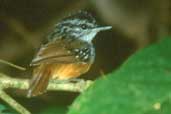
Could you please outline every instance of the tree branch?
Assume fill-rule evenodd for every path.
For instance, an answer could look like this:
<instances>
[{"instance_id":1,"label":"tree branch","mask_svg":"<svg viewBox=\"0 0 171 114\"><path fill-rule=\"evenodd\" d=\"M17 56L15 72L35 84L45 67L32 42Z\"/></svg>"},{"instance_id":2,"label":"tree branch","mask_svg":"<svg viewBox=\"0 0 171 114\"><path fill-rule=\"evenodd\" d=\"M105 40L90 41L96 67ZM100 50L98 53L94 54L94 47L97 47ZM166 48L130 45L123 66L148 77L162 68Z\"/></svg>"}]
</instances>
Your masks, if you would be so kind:
<instances>
[{"instance_id":1,"label":"tree branch","mask_svg":"<svg viewBox=\"0 0 171 114\"><path fill-rule=\"evenodd\" d=\"M30 112L28 111L22 106L18 103L11 97L4 92L3 90L9 88L14 88L18 89L27 90L29 87L29 80L27 79L23 79L11 78L11 77L4 74L0 73L0 98L6 102L13 108L22 114L30 114ZM76 83L69 82L65 83L59 83L59 81L50 81L48 86L47 91L49 90L56 91L65 91L78 92L82 92L89 87L92 83L92 81L80 81Z\"/></svg>"}]
</instances>

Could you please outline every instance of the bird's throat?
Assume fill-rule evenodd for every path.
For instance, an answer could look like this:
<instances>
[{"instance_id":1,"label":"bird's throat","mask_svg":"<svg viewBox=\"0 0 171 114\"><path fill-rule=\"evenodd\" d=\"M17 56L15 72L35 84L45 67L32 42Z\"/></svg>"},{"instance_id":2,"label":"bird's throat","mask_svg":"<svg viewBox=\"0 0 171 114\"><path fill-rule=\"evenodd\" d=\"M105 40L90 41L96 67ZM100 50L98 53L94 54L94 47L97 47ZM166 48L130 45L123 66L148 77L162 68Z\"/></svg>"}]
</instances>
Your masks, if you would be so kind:
<instances>
[{"instance_id":1,"label":"bird's throat","mask_svg":"<svg viewBox=\"0 0 171 114\"><path fill-rule=\"evenodd\" d=\"M81 41L82 40L89 42L92 42L93 38L96 36L97 32L92 32L86 35L84 35L81 37Z\"/></svg>"}]
</instances>

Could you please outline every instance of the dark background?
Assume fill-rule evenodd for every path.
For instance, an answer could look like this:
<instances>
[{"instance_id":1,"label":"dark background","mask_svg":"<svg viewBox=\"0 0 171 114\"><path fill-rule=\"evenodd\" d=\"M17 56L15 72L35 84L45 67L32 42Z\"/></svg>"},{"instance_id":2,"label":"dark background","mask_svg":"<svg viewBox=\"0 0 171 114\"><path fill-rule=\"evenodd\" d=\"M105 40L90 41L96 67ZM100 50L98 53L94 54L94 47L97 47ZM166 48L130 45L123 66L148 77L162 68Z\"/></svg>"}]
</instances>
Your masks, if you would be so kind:
<instances>
[{"instance_id":1,"label":"dark background","mask_svg":"<svg viewBox=\"0 0 171 114\"><path fill-rule=\"evenodd\" d=\"M94 64L88 73L82 76L82 78L95 80L97 78L101 75L109 73L115 70L132 54L138 50L145 47L152 43L160 40L166 36L170 34L171 28L171 12L170 14L171 6L171 0L0 0L0 59L8 61L27 68L27 71L20 71L5 65L0 64L0 72L6 73L12 77L23 78L31 78L31 72L32 70L29 66L29 64L40 45L42 41L46 38L47 34L53 29L53 25L60 21L64 17L74 12L81 10L85 10L89 12L96 18L98 23L102 25L109 25L113 26L112 30L107 31L99 33L96 37L93 42L95 46L96 50L96 59ZM53 105L65 106L69 106L73 101L77 97L78 93L64 92L56 91L58 92L49 92L45 94L35 98L29 99L25 98L25 91L17 90L10 90L12 89L6 91L15 98L28 109L35 113L39 112L43 108Z\"/></svg>"}]
</instances>

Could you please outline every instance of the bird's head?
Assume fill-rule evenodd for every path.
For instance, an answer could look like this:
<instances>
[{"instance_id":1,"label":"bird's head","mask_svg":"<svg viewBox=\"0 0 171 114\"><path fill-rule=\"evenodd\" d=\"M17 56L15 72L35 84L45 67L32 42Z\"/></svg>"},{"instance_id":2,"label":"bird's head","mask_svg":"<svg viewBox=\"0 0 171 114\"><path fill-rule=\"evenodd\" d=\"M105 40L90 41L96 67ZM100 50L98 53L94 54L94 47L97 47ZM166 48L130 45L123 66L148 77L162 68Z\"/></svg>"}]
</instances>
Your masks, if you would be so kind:
<instances>
[{"instance_id":1,"label":"bird's head","mask_svg":"<svg viewBox=\"0 0 171 114\"><path fill-rule=\"evenodd\" d=\"M79 12L74 14L67 17L62 20L57 25L56 23L55 29L56 33L62 35L60 36L64 36L68 38L78 38L85 41L90 42L91 42L97 33L101 31L107 30L113 28L110 26L99 26L96 22L96 21L93 16L86 12L81 11Z\"/></svg>"}]
</instances>

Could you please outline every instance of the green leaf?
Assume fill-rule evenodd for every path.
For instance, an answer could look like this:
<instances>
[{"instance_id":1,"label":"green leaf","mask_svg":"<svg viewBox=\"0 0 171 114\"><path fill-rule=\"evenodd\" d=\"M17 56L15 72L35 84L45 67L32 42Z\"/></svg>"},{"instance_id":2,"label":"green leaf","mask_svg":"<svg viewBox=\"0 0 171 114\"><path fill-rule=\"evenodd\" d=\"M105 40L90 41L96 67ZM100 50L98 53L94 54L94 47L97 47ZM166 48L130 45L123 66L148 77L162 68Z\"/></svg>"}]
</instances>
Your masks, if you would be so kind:
<instances>
[{"instance_id":1,"label":"green leaf","mask_svg":"<svg viewBox=\"0 0 171 114\"><path fill-rule=\"evenodd\" d=\"M8 107L2 104L0 104L0 114L17 114L17 113Z\"/></svg>"},{"instance_id":2,"label":"green leaf","mask_svg":"<svg viewBox=\"0 0 171 114\"><path fill-rule=\"evenodd\" d=\"M1 112L6 109L5 106L4 107L1 103L0 106L0 112Z\"/></svg>"},{"instance_id":3,"label":"green leaf","mask_svg":"<svg viewBox=\"0 0 171 114\"><path fill-rule=\"evenodd\" d=\"M160 43L153 45L138 52L131 57L122 65L120 69L97 80L95 82L89 89L80 95L72 105L68 114L171 114L171 108L169 107L171 103L171 45L171 39L166 39Z\"/></svg>"}]
</instances>

